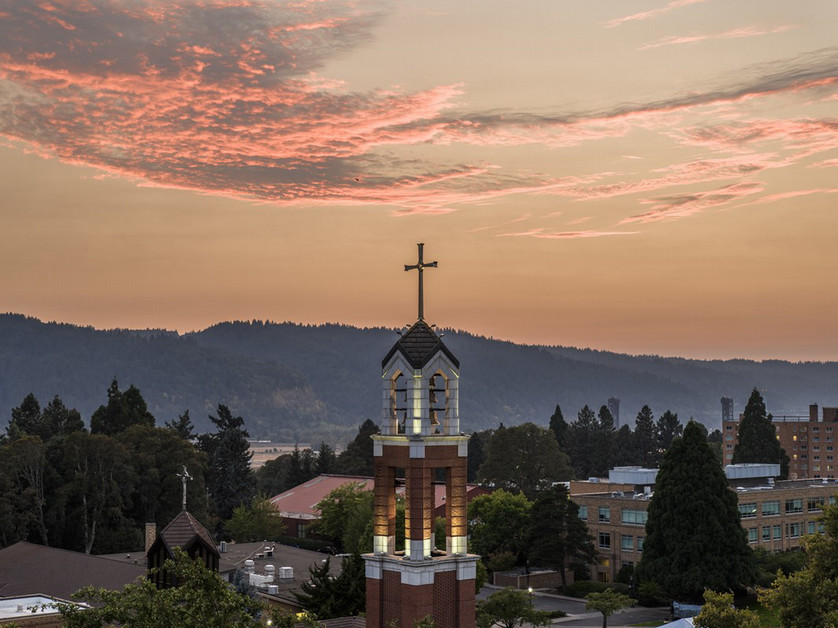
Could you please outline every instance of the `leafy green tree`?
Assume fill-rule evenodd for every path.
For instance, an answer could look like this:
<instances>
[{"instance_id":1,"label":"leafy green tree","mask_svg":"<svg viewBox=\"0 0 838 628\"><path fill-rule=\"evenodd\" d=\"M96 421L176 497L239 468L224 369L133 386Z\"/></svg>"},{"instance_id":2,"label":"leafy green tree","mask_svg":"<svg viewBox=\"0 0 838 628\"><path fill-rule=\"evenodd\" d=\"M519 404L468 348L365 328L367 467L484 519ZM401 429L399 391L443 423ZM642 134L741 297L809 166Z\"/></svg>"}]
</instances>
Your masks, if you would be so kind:
<instances>
[{"instance_id":1,"label":"leafy green tree","mask_svg":"<svg viewBox=\"0 0 838 628\"><path fill-rule=\"evenodd\" d=\"M476 627L481 628L491 628L498 625L504 628L515 628L528 624L532 626L548 626L551 620L548 613L535 610L530 597L527 592L508 587L491 595L485 600L478 601L476 607Z\"/></svg>"},{"instance_id":2,"label":"leafy green tree","mask_svg":"<svg viewBox=\"0 0 838 628\"><path fill-rule=\"evenodd\" d=\"M563 416L560 406L557 404L553 414L550 418L548 428L552 431L561 450L566 452L568 445L568 431L569 427Z\"/></svg>"},{"instance_id":3,"label":"leafy green tree","mask_svg":"<svg viewBox=\"0 0 838 628\"><path fill-rule=\"evenodd\" d=\"M788 478L789 464L789 458L777 439L776 432L771 415L767 413L763 398L755 387L751 394L738 427L738 440L733 452L733 464L750 463L779 463L781 467L781 478Z\"/></svg>"},{"instance_id":4,"label":"leafy green tree","mask_svg":"<svg viewBox=\"0 0 838 628\"><path fill-rule=\"evenodd\" d=\"M658 420L655 426L655 433L659 452L662 454L669 448L673 441L683 433L683 427L678 419L677 413L667 410Z\"/></svg>"},{"instance_id":5,"label":"leafy green tree","mask_svg":"<svg viewBox=\"0 0 838 628\"><path fill-rule=\"evenodd\" d=\"M601 592L593 592L586 595L586 609L600 612L603 616L602 628L607 628L607 624L608 618L621 608L633 605L636 601L628 596L617 592L611 588Z\"/></svg>"},{"instance_id":6,"label":"leafy green tree","mask_svg":"<svg viewBox=\"0 0 838 628\"><path fill-rule=\"evenodd\" d=\"M734 607L733 593L719 593L708 589L704 593L704 603L699 614L695 616L694 623L697 628L760 628L760 622L757 614L749 610L739 610Z\"/></svg>"},{"instance_id":7,"label":"leafy green tree","mask_svg":"<svg viewBox=\"0 0 838 628\"><path fill-rule=\"evenodd\" d=\"M108 398L107 404L99 407L91 417L90 429L91 433L111 436L119 433L133 425L142 425L155 426L155 417L148 411L146 403L138 389L132 385L125 391L120 391L117 379L114 378L107 392Z\"/></svg>"},{"instance_id":8,"label":"leafy green tree","mask_svg":"<svg viewBox=\"0 0 838 628\"><path fill-rule=\"evenodd\" d=\"M491 555L506 551L511 552L515 558L515 562L522 562L526 550L527 532L529 528L531 503L524 494L519 493L515 494L499 489L490 494L477 497L468 505L468 531L472 550L486 559Z\"/></svg>"},{"instance_id":9,"label":"leafy green tree","mask_svg":"<svg viewBox=\"0 0 838 628\"><path fill-rule=\"evenodd\" d=\"M255 478L249 464L252 454L249 450L248 433L244 428L244 419L239 416L234 416L226 405L219 403L216 416L209 415L210 421L218 428L215 433L200 435L199 446L207 454L208 460L207 488L214 503L217 516L223 521L230 518L236 506L249 503L255 495Z\"/></svg>"},{"instance_id":10,"label":"leafy green tree","mask_svg":"<svg viewBox=\"0 0 838 628\"><path fill-rule=\"evenodd\" d=\"M67 604L58 606L67 628L98 628L117 624L126 628L169 628L176 626L183 628L259 628L262 624L258 617L262 609L260 604L232 588L215 572L206 568L200 560L193 560L176 548L175 559L164 562L163 569L176 576L181 586L158 590L150 579L143 577L119 591L87 587L76 593L74 597L88 604L86 608Z\"/></svg>"},{"instance_id":11,"label":"leafy green tree","mask_svg":"<svg viewBox=\"0 0 838 628\"><path fill-rule=\"evenodd\" d=\"M830 505L825 507L819 519L824 528L824 533L807 536L802 540L807 561L805 567L799 571L786 575L779 573L770 589L761 594L761 600L774 610L779 616L781 624L784 628L832 628L838 625L838 506Z\"/></svg>"},{"instance_id":12,"label":"leafy green tree","mask_svg":"<svg viewBox=\"0 0 838 628\"><path fill-rule=\"evenodd\" d=\"M660 456L654 416L651 409L648 405L644 405L638 413L635 420L634 437L634 443L638 458L636 463L645 468L656 468L658 464Z\"/></svg>"},{"instance_id":13,"label":"leafy green tree","mask_svg":"<svg viewBox=\"0 0 838 628\"><path fill-rule=\"evenodd\" d=\"M338 457L337 472L345 474L368 476L373 475L373 442L371 436L380 433L380 428L374 421L367 419L362 424L356 437L348 444L346 448Z\"/></svg>"},{"instance_id":14,"label":"leafy green tree","mask_svg":"<svg viewBox=\"0 0 838 628\"><path fill-rule=\"evenodd\" d=\"M705 589L736 590L754 583L756 575L755 561L740 521L736 494L730 490L724 473L706 442L704 433L697 423L690 421L681 437L675 439L663 458L656 480L655 490L649 505L643 556L638 566L640 579L655 581L672 597L699 601Z\"/></svg>"},{"instance_id":15,"label":"leafy green tree","mask_svg":"<svg viewBox=\"0 0 838 628\"><path fill-rule=\"evenodd\" d=\"M196 438L196 435L194 431L194 426L189 415L189 411L187 408L183 414L179 415L178 419L165 423L165 427L175 432L178 436L184 440L190 441Z\"/></svg>"},{"instance_id":16,"label":"leafy green tree","mask_svg":"<svg viewBox=\"0 0 838 628\"><path fill-rule=\"evenodd\" d=\"M102 434L92 434L85 432L76 432L67 437L63 444L63 465L66 481L65 494L68 501L68 517L77 521L82 533L81 544L85 553L91 553L94 546L102 535L125 526L127 522L124 515L127 497L134 489L134 477L127 450L115 439ZM101 542L98 547L102 552L117 551L122 547L111 547Z\"/></svg>"},{"instance_id":17,"label":"leafy green tree","mask_svg":"<svg viewBox=\"0 0 838 628\"><path fill-rule=\"evenodd\" d=\"M572 474L566 455L560 451L552 432L532 423L525 423L520 425L496 430L490 441L487 458L479 470L478 477L483 482L489 482L507 490L522 492L531 499L539 488L550 485L554 481L569 480Z\"/></svg>"},{"instance_id":18,"label":"leafy green tree","mask_svg":"<svg viewBox=\"0 0 838 628\"><path fill-rule=\"evenodd\" d=\"M46 449L39 436L31 436L27 435L12 441L5 447L4 456L8 456L8 462L23 490L31 496L31 502L34 507L33 517L41 544L49 546L47 529L45 519L45 485Z\"/></svg>"},{"instance_id":19,"label":"leafy green tree","mask_svg":"<svg viewBox=\"0 0 838 628\"><path fill-rule=\"evenodd\" d=\"M347 545L353 545L355 550L360 547L366 552L367 544L357 538L359 534L363 535L368 527L370 532L369 541L370 545L372 540L373 496L372 491L365 489L364 483L354 482L349 482L333 490L314 506L319 514L319 519L315 526L316 532L330 538L333 542L342 548L347 549Z\"/></svg>"},{"instance_id":20,"label":"leafy green tree","mask_svg":"<svg viewBox=\"0 0 838 628\"><path fill-rule=\"evenodd\" d=\"M252 499L249 505L239 505L234 509L232 517L224 523L224 528L227 534L234 540L238 542L247 542L265 540L276 541L284 532L284 523L279 512L268 499L263 496L257 496Z\"/></svg>"},{"instance_id":21,"label":"leafy green tree","mask_svg":"<svg viewBox=\"0 0 838 628\"><path fill-rule=\"evenodd\" d=\"M530 515L528 550L531 563L552 568L561 574L563 588L567 586L565 571L565 566L571 563L591 564L594 560L595 552L585 524L578 516L578 506L569 499L567 490L562 484L540 491L532 505Z\"/></svg>"},{"instance_id":22,"label":"leafy green tree","mask_svg":"<svg viewBox=\"0 0 838 628\"><path fill-rule=\"evenodd\" d=\"M300 585L301 592L292 592L305 609L313 613L319 619L323 620L337 617L356 616L365 611L365 567L363 558L355 553L342 559L340 576L332 577L329 558L319 565L310 566L310 579Z\"/></svg>"}]
</instances>

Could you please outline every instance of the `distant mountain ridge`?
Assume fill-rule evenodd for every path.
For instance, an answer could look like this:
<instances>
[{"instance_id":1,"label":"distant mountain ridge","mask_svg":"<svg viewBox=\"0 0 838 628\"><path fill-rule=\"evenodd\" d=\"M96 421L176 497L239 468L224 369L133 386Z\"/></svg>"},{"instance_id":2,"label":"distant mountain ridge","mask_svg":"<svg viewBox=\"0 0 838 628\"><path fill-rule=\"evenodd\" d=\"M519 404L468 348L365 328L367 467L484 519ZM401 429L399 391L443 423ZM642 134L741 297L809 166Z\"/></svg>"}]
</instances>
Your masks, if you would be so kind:
<instances>
[{"instance_id":1,"label":"distant mountain ridge","mask_svg":"<svg viewBox=\"0 0 838 628\"><path fill-rule=\"evenodd\" d=\"M57 393L69 407L77 407L85 419L106 400L106 389L115 376L122 387L138 386L160 425L188 409L199 430L210 428L207 417L222 402L244 418L252 437L304 442L345 439L365 418L379 419L381 411L380 361L396 340L395 330L380 328L361 329L343 325L307 325L253 321L219 323L199 332L181 335L163 330L104 330L47 322L17 314L0 315L0 425L5 426L11 410L33 391L44 406ZM568 347L520 345L446 329L444 340L461 362L460 413L464 430L470 431L530 421L546 424L557 403L570 422L585 403L596 410L611 397L621 398L621 422L633 425L638 410L647 403L657 416L670 408L684 421L693 416L712 428L719 427L722 395L734 397L736 412L742 409L753 386L763 391L769 411L777 415L807 413L809 403L838 406L838 363L732 360L697 360L627 355Z\"/></svg>"}]
</instances>

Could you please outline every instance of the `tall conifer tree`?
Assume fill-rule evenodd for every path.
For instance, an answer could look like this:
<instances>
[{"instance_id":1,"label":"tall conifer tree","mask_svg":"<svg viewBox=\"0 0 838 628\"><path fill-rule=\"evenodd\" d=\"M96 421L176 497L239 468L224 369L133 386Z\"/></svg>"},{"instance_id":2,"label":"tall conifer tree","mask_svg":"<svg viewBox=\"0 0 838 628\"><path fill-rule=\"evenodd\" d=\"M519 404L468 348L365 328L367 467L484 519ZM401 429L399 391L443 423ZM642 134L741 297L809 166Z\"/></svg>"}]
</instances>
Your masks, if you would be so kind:
<instances>
[{"instance_id":1,"label":"tall conifer tree","mask_svg":"<svg viewBox=\"0 0 838 628\"><path fill-rule=\"evenodd\" d=\"M755 559L748 545L745 530L741 527L736 494L729 488L725 475L706 441L704 432L696 422L690 420L681 438L676 438L664 455L656 480L654 494L649 505L643 556L638 568L640 578L657 582L670 596L684 600L700 601L706 587L717 591L738 590L754 582L756 575Z\"/></svg>"},{"instance_id":2,"label":"tall conifer tree","mask_svg":"<svg viewBox=\"0 0 838 628\"><path fill-rule=\"evenodd\" d=\"M781 467L781 478L788 478L789 458L777 439L771 415L767 413L764 401L758 390L754 388L751 394L738 428L738 441L733 452L733 464L752 463L779 463Z\"/></svg>"}]
</instances>

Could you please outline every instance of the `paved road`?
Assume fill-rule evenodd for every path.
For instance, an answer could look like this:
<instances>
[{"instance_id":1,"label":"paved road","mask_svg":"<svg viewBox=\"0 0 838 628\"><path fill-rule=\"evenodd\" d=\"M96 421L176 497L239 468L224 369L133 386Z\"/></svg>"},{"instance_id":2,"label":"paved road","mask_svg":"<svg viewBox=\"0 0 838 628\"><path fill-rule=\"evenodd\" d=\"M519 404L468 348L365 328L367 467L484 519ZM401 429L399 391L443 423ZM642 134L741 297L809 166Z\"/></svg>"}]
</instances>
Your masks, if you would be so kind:
<instances>
[{"instance_id":1,"label":"paved road","mask_svg":"<svg viewBox=\"0 0 838 628\"><path fill-rule=\"evenodd\" d=\"M585 606L585 601L569 597L544 593L536 591L533 595L533 603L536 609L545 611L556 610L561 610L567 613L567 617L553 620L552 625L564 627L591 628L600 628L602 624L602 614L587 612ZM669 615L669 608L654 608L633 607L620 610L609 618L608 623L609 628L618 628L651 621L668 619ZM485 585L477 596L477 600L484 599L502 588L489 585Z\"/></svg>"}]
</instances>

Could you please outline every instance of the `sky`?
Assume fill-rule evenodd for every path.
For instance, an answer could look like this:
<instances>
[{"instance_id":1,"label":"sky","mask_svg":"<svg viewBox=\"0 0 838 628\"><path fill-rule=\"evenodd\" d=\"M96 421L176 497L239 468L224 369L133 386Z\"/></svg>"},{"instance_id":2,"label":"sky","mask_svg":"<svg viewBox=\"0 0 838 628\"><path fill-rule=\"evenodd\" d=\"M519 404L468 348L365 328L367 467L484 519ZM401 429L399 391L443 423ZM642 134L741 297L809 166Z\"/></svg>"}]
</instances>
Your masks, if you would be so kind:
<instances>
[{"instance_id":1,"label":"sky","mask_svg":"<svg viewBox=\"0 0 838 628\"><path fill-rule=\"evenodd\" d=\"M100 328L166 328L187 332L226 320L262 320L400 327L416 320L416 273L403 272L425 242L425 260L440 264L424 272L427 322L511 341L668 356L808 360L838 360L838 39L838 3L833 0L548 0L297 1L251 0L0 0L0 310Z\"/></svg>"}]
</instances>

